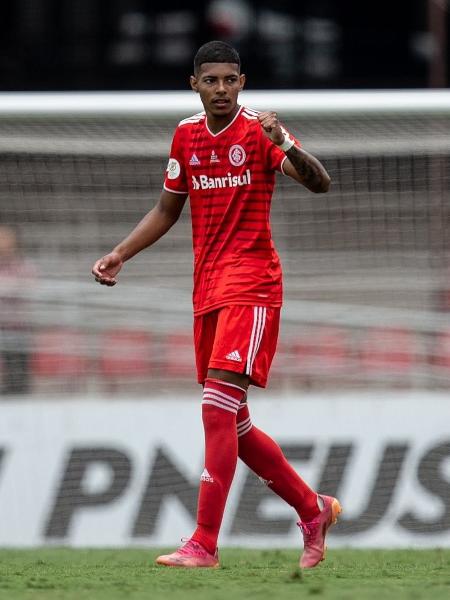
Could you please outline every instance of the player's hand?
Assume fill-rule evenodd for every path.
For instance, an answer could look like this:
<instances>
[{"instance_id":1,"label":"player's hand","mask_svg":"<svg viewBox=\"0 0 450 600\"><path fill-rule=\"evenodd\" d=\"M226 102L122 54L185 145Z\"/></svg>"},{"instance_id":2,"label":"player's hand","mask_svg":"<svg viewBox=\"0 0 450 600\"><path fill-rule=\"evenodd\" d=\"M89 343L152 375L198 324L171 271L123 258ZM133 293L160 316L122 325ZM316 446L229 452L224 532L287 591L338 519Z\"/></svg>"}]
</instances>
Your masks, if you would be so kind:
<instances>
[{"instance_id":1,"label":"player's hand","mask_svg":"<svg viewBox=\"0 0 450 600\"><path fill-rule=\"evenodd\" d=\"M95 263L92 269L92 273L96 281L102 285L110 286L114 286L117 282L116 276L122 268L123 262L119 254L113 251L100 259Z\"/></svg>"},{"instance_id":2,"label":"player's hand","mask_svg":"<svg viewBox=\"0 0 450 600\"><path fill-rule=\"evenodd\" d=\"M271 111L267 111L259 114L258 119L267 137L276 145L280 145L284 142L285 138L280 123L279 124L277 113Z\"/></svg>"}]
</instances>

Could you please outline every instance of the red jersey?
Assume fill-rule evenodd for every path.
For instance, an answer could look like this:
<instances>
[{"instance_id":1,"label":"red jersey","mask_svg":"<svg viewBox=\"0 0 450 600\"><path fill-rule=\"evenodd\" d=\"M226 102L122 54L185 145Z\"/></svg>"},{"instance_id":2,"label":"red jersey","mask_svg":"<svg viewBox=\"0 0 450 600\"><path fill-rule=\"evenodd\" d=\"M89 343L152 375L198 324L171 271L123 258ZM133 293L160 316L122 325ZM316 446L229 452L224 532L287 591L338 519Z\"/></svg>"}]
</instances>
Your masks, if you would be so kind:
<instances>
[{"instance_id":1,"label":"red jersey","mask_svg":"<svg viewBox=\"0 0 450 600\"><path fill-rule=\"evenodd\" d=\"M194 287L193 294L194 314L200 315L225 305L251 305L278 307L282 305L282 274L280 261L272 240L269 218L276 171L283 172L282 165L287 156L267 138L257 118L257 112L241 106L231 123L215 135L209 130L204 112L182 120L175 131L164 186L168 192L190 195L194 259Z\"/></svg>"}]
</instances>

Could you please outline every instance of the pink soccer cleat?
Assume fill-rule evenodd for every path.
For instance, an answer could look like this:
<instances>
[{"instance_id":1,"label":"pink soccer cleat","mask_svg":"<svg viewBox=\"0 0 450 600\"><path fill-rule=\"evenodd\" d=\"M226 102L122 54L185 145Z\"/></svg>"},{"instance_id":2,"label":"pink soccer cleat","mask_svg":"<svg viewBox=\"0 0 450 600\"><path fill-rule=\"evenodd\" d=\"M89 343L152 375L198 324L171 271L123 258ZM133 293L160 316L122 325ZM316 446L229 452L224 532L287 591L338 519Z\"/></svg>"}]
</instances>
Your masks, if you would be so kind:
<instances>
[{"instance_id":1,"label":"pink soccer cleat","mask_svg":"<svg viewBox=\"0 0 450 600\"><path fill-rule=\"evenodd\" d=\"M307 523L299 521L297 524L300 528L302 532L304 540L304 551L300 559L300 568L314 568L320 561L324 560L325 552L325 539L328 529L337 522L337 517L342 511L341 505L337 499L326 495L319 495L323 502L324 506L320 514L314 519Z\"/></svg>"},{"instance_id":2,"label":"pink soccer cleat","mask_svg":"<svg viewBox=\"0 0 450 600\"><path fill-rule=\"evenodd\" d=\"M201 544L193 540L188 540L186 543L173 553L168 555L161 555L156 559L156 563L161 565L174 567L195 568L203 567L210 568L219 568L219 559L217 549L214 555L210 554Z\"/></svg>"}]
</instances>

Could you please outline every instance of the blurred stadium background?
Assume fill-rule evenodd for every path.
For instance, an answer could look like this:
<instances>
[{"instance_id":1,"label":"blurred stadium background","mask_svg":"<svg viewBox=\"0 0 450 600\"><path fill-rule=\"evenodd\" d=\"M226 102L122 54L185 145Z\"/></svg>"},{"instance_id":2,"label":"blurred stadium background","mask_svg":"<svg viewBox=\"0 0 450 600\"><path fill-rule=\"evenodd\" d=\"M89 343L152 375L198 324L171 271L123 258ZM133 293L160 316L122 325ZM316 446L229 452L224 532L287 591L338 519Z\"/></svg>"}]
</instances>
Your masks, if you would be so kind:
<instances>
[{"instance_id":1,"label":"blurred stadium background","mask_svg":"<svg viewBox=\"0 0 450 600\"><path fill-rule=\"evenodd\" d=\"M251 106L271 106L285 99L285 124L324 162L334 181L330 193L317 197L280 177L272 211L273 234L283 259L285 278L284 330L273 371L271 389L315 389L362 386L413 389L448 389L450 368L450 307L448 205L449 177L448 95L442 96L439 106L396 109L395 96L383 95L393 106L377 109L382 101L379 93L327 96L257 94ZM185 210L179 223L157 246L128 263L115 290L95 287L89 272L94 259L108 252L140 219L158 197L174 124L182 117L185 106L196 112L198 99L188 94L152 97L161 107L140 115L127 107L135 96L91 98L88 116L69 108L65 114L49 114L43 97L28 98L28 112L14 116L18 101L9 97L11 106L0 122L2 220L17 230L23 253L33 265L34 275L11 286L9 317L30 341L30 391L63 394L86 391L114 393L125 390L153 396L168 386L194 389L190 299L192 280L192 261L189 209ZM110 98L116 104L111 115L96 109ZM420 93L415 101L427 102L430 96ZM360 106L345 108L346 97ZM19 389L25 375L18 371ZM174 98L178 104L168 113ZM345 105L339 113L337 101ZM402 96L405 103L414 95ZM151 101L141 96L141 104Z\"/></svg>"},{"instance_id":2,"label":"blurred stadium background","mask_svg":"<svg viewBox=\"0 0 450 600\"><path fill-rule=\"evenodd\" d=\"M98 287L90 276L91 266L131 229L155 201L161 188L171 136L178 120L201 109L197 98L185 91L192 55L197 45L213 37L229 40L240 49L250 85L242 100L253 108L278 110L284 122L325 165L334 181L328 194L316 197L279 176L272 209L273 232L285 272L285 307L280 341L268 392L254 394L262 403L260 418L272 421L264 398L278 399L287 415L274 426L290 448L293 461L309 461L310 479L336 492L353 450L364 448L353 471L365 478L364 456L374 471L343 532L366 532L383 517L389 526L391 501L406 510L405 497L420 484L434 496L420 518L409 515L402 527L412 535L398 538L398 544L450 545L448 489L450 358L450 265L449 261L450 95L445 89L447 82L446 40L447 2L398 3L385 21L379 6L350 2L345 10L330 2L305 2L300 9L292 2L199 2L196 11L174 2L169 10L152 8L145 2L59 2L23 0L5 5L0 112L0 344L1 352L0 493L13 516L0 544L36 545L55 538L77 544L123 544L141 540L162 543L177 541L152 512L152 485L137 503L139 470L132 489L130 466L118 423L136 440L135 457L151 452L158 483L193 517L196 471L186 478L156 443L169 418L163 408L181 400L179 428L193 419L184 412L198 393L193 360L190 299L192 268L189 208L164 240L126 265L114 290ZM253 534L259 545L282 542L282 527L251 519L262 491L248 483L249 506L230 500L242 510L228 527L230 541L245 544ZM290 414L310 415L315 401L326 411L333 400L336 412L327 422L322 440L308 421L308 441L317 439L317 452L309 451L300 428L296 435L289 424ZM110 535L108 517L131 506L135 517L132 534L124 527ZM23 521L24 488L31 479L42 506ZM88 519L71 533L67 514L96 510L96 530ZM377 537L345 538L344 544L382 544L383 528ZM200 435L186 461L200 462ZM148 421L127 423L127 409ZM185 528L178 506L166 509ZM393 490L403 468L406 474L396 496ZM359 482L341 488L351 498ZM173 430L172 451L182 461ZM339 406L353 412L351 418L340 416ZM135 500L120 496L128 485ZM387 88L424 88L418 90L389 92ZM327 91L359 87L361 92ZM384 417L381 401L391 406ZM264 523L273 536L264 538Z\"/></svg>"}]
</instances>

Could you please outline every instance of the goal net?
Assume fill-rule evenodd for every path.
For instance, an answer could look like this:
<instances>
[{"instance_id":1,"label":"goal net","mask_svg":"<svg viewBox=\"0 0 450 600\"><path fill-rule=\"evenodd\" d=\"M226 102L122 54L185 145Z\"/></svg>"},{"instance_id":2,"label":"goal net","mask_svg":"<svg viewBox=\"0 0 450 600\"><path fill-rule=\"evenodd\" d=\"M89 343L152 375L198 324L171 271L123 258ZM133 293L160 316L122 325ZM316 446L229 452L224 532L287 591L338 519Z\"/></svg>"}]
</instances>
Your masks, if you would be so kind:
<instances>
[{"instance_id":1,"label":"goal net","mask_svg":"<svg viewBox=\"0 0 450 600\"><path fill-rule=\"evenodd\" d=\"M17 234L21 257L27 264L18 284L11 269L3 268L1 338L4 389L64 394L87 390L138 393L177 387L196 389L191 334L191 301L192 257L188 206L173 229L151 249L127 263L114 290L95 286L89 272L94 261L113 247L155 203L161 189L171 137L178 120L201 109L196 95L180 93L5 95L0 99L0 222ZM448 388L450 380L449 273L449 98L446 92L371 93L255 93L244 94L242 102L257 109L276 109L287 127L324 163L332 178L331 191L317 196L279 175L272 207L273 234L284 265L285 303L279 348L272 372L272 389L312 389L361 387Z\"/></svg>"}]
</instances>

